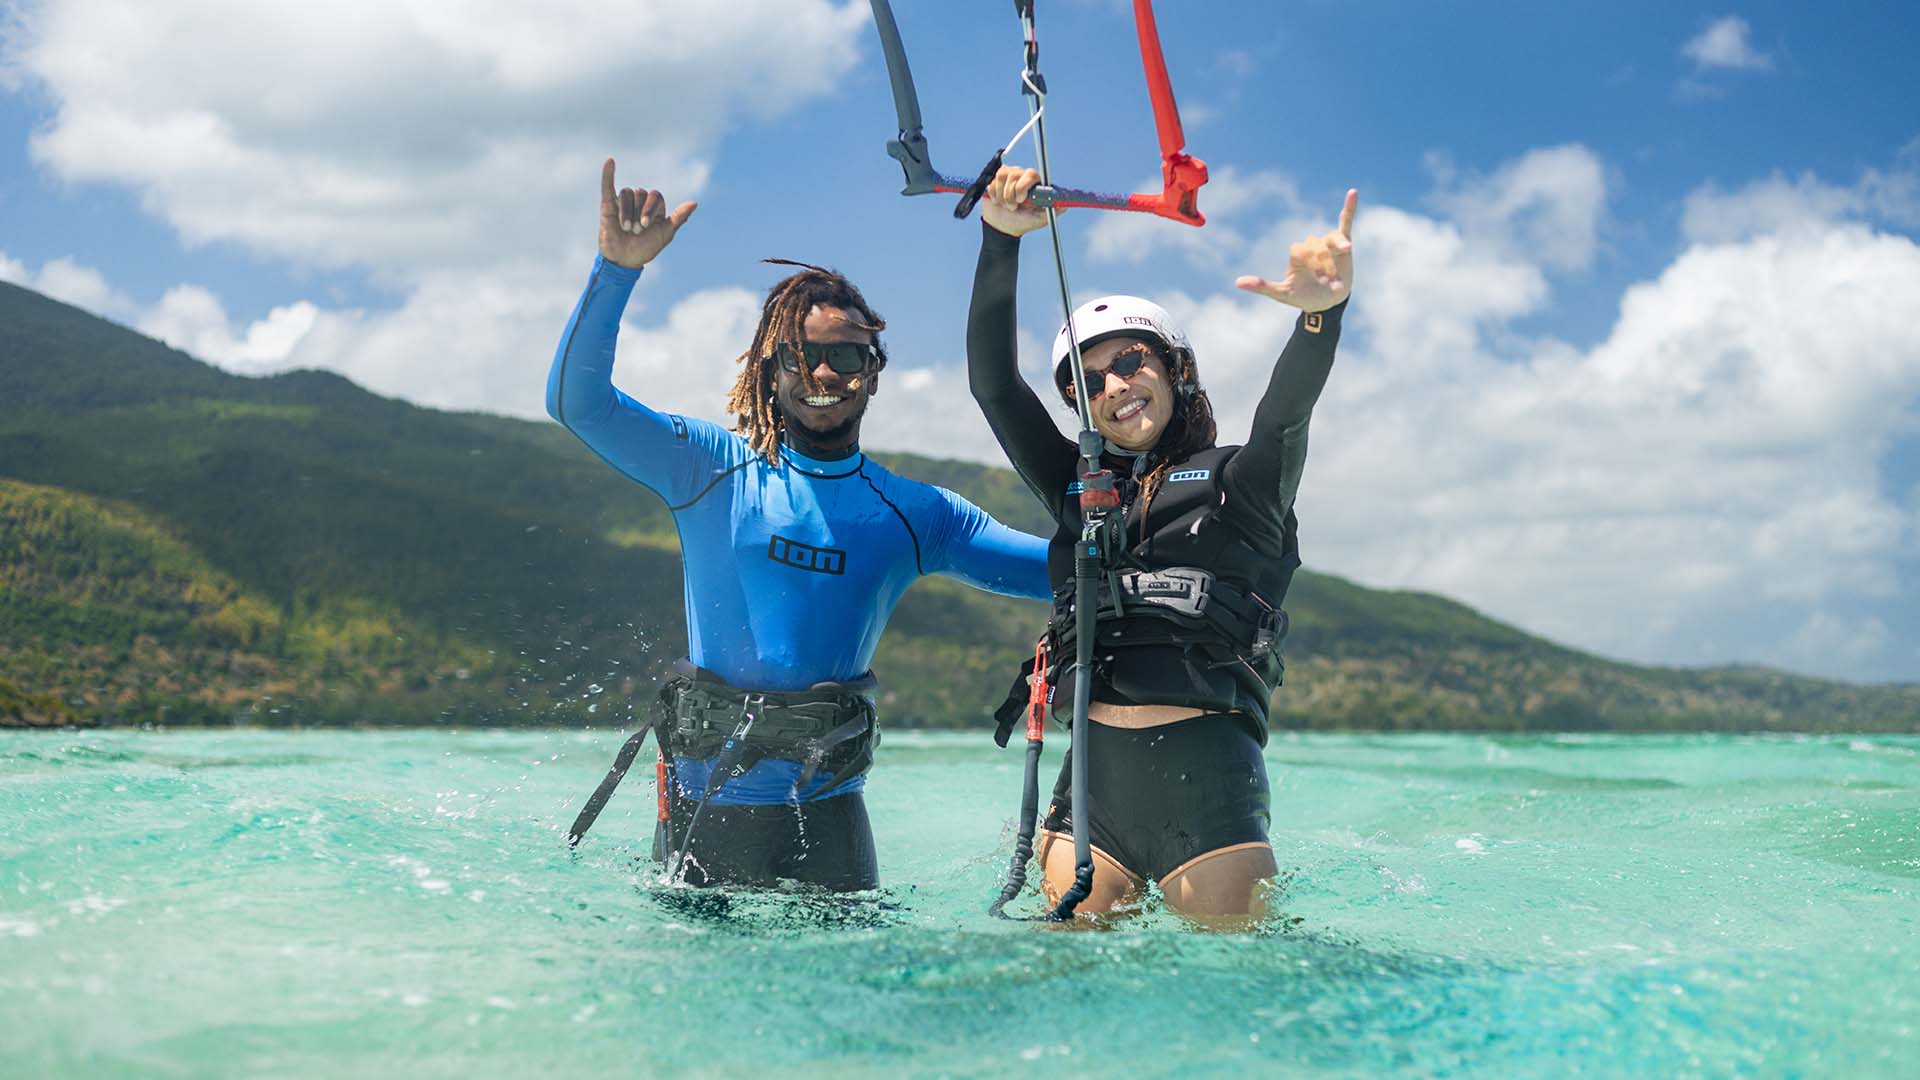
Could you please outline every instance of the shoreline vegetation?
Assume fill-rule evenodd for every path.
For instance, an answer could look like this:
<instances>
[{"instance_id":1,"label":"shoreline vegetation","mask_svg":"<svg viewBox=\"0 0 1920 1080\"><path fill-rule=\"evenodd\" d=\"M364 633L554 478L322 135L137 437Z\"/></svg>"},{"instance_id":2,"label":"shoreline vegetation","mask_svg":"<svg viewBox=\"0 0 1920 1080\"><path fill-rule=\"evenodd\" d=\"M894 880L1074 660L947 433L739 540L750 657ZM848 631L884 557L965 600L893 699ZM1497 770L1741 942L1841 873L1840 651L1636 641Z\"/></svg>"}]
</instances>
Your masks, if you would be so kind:
<instances>
[{"instance_id":1,"label":"shoreline vegetation","mask_svg":"<svg viewBox=\"0 0 1920 1080\"><path fill-rule=\"evenodd\" d=\"M374 395L333 374L304 371L259 379L226 374L128 330L13 285L0 289L0 579L0 727L636 727L668 662L684 651L677 535L661 501L607 470L557 425L424 409ZM1370 589L1308 570L1295 579L1287 677L1272 718L1280 730L1920 732L1920 684L1857 685L1744 666L1685 669L1625 664L1558 646L1431 594ZM933 577L909 590L876 657L882 721L893 728L990 729L989 717L1045 616L1041 604L991 597ZM876 452L891 469L954 489L1016 527L1045 531L1038 506L1010 470Z\"/></svg>"}]
</instances>

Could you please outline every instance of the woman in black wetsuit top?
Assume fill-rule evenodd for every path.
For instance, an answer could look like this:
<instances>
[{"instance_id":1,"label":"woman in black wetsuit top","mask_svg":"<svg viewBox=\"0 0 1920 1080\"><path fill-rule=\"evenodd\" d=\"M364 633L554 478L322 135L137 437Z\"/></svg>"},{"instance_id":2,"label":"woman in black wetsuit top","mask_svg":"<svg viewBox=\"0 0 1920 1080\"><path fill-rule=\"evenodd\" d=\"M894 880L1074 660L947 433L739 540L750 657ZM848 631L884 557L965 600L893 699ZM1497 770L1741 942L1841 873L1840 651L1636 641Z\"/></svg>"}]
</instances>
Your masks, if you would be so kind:
<instances>
[{"instance_id":1,"label":"woman in black wetsuit top","mask_svg":"<svg viewBox=\"0 0 1920 1080\"><path fill-rule=\"evenodd\" d=\"M1154 880L1174 910L1201 920L1260 916L1276 865L1268 837L1271 799L1262 756L1271 694L1280 681L1281 602L1299 560L1293 504L1304 462L1309 416L1330 372L1351 281L1351 229L1358 193L1348 192L1337 230L1294 245L1282 281L1242 276L1235 284L1302 310L1241 446L1216 446L1213 414L1186 337L1159 306L1136 297L1110 296L1080 306L1074 316L1096 426L1106 441L1106 465L1121 481L1126 530L1124 563L1103 578L1087 739L1090 831L1095 867L1092 892L1078 911L1097 915L1134 900ZM1011 463L1056 519L1048 566L1056 597L1048 638L1056 681L1050 692L1056 719L1071 719L1073 550L1082 528L1077 495L1078 450L1058 433L1041 400L1017 373L1015 299L1020 235L1046 224L1044 212L1025 203L1038 173L1009 166L998 173L981 203L985 225L966 335L971 390ZM1063 764L1038 845L1048 900L1054 903L1074 878L1069 766ZM1073 407L1071 356L1064 326L1054 347L1056 393ZM1000 712L1002 742L1027 698L1024 677Z\"/></svg>"}]
</instances>

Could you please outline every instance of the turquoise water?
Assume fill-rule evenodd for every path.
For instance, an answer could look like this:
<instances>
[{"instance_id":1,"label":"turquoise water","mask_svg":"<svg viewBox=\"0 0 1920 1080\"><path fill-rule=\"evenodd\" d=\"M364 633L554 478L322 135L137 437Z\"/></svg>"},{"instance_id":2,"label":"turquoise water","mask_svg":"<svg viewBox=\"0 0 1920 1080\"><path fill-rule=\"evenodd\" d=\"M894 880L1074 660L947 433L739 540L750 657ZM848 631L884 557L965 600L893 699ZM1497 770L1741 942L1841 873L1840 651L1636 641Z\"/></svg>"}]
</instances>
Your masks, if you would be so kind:
<instances>
[{"instance_id":1,"label":"turquoise water","mask_svg":"<svg viewBox=\"0 0 1920 1080\"><path fill-rule=\"evenodd\" d=\"M870 788L886 887L861 900L773 894L734 896L659 886L644 863L652 778L638 768L576 857L562 849L564 829L621 741L601 732L0 732L0 1076L408 1076L685 1075L984 1076L1102 1071L1118 1075L1910 1075L1920 1054L1920 738L1280 736L1269 750L1284 916L1257 933L1210 936L1153 911L1110 932L1060 932L988 919L1017 809L1019 755L978 736L890 734Z\"/></svg>"}]
</instances>

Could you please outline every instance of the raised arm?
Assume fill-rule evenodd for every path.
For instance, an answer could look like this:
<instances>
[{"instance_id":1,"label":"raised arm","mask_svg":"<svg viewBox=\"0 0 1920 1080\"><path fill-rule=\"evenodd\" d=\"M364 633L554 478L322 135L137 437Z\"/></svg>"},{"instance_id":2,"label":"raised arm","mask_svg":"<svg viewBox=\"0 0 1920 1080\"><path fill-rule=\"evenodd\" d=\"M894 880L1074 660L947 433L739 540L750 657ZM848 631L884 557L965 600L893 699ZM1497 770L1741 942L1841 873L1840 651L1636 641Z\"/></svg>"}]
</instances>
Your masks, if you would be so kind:
<instances>
[{"instance_id":1,"label":"raised arm","mask_svg":"<svg viewBox=\"0 0 1920 1080\"><path fill-rule=\"evenodd\" d=\"M1057 514L1075 474L1076 448L1056 430L1045 405L1019 374L1016 338L1016 295L1020 235L1033 227L1032 214L1044 225L1044 215L1030 207L1021 208L1027 192L1008 181L1008 175L1032 171L1007 168L995 179L982 203L983 234L966 331L970 390L1012 465L1051 512Z\"/></svg>"},{"instance_id":2,"label":"raised arm","mask_svg":"<svg viewBox=\"0 0 1920 1080\"><path fill-rule=\"evenodd\" d=\"M1279 283L1251 276L1237 279L1236 286L1303 309L1292 335L1281 354L1255 412L1252 428L1243 449L1229 462L1222 481L1248 505L1272 508L1278 517L1291 510L1303 472L1311 414L1329 376L1352 283L1352 225L1357 207L1357 191L1348 191L1337 230L1292 246L1287 274Z\"/></svg>"},{"instance_id":3,"label":"raised arm","mask_svg":"<svg viewBox=\"0 0 1920 1080\"><path fill-rule=\"evenodd\" d=\"M660 252L692 212L695 204L686 202L669 214L659 193L630 189L615 194L612 161L603 165L599 251L587 286L562 335L548 376L547 411L611 465L659 494L673 506L683 501L709 470L710 454L677 451L715 450L695 444L712 441L704 424L695 432L685 420L650 409L613 387L612 378L619 321L643 266Z\"/></svg>"}]
</instances>

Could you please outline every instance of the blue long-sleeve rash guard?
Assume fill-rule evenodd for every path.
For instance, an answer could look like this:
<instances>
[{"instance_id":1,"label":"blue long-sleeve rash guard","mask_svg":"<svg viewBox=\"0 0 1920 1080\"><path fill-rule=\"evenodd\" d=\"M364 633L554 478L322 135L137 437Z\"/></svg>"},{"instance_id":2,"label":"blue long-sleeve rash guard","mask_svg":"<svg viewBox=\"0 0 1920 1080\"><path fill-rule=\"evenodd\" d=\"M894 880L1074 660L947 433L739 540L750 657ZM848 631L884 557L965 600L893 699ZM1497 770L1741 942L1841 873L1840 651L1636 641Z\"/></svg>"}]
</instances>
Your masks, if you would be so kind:
<instances>
[{"instance_id":1,"label":"blue long-sleeve rash guard","mask_svg":"<svg viewBox=\"0 0 1920 1080\"><path fill-rule=\"evenodd\" d=\"M814 460L783 446L780 465L771 465L740 437L710 422L653 411L612 386L618 323L640 272L599 259L562 338L548 379L547 410L610 465L663 498L674 516L684 563L684 596L691 660L740 688L802 690L820 681L854 679L868 672L881 632L900 597L919 576L939 572L995 593L1047 599L1046 540L1010 529L948 490L898 477L860 453L835 461ZM862 789L864 777L823 792L828 776L816 776L807 792L795 791L800 765L767 758L713 794L715 804L760 805L824 798ZM712 762L676 757L681 793L696 795L704 788Z\"/></svg>"}]
</instances>

